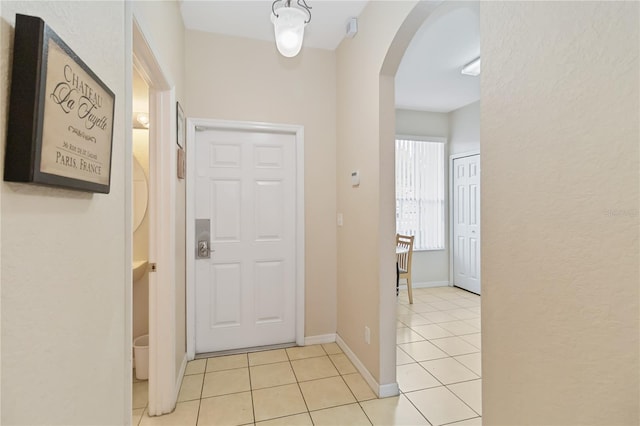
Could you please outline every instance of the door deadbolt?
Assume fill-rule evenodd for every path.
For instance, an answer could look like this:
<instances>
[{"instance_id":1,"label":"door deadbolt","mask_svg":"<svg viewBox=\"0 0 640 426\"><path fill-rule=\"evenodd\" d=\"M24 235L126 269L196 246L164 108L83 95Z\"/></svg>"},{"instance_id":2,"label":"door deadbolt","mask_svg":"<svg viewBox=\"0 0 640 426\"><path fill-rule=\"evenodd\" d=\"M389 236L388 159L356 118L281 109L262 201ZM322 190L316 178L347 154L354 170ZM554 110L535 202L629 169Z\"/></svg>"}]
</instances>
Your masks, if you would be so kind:
<instances>
[{"instance_id":1,"label":"door deadbolt","mask_svg":"<svg viewBox=\"0 0 640 426\"><path fill-rule=\"evenodd\" d=\"M197 243L195 250L196 259L209 259L213 251L210 246L210 219L196 219L195 228L195 240Z\"/></svg>"},{"instance_id":2,"label":"door deadbolt","mask_svg":"<svg viewBox=\"0 0 640 426\"><path fill-rule=\"evenodd\" d=\"M198 258L210 258L210 253L214 252L215 250L209 248L209 242L205 240L202 240L198 242Z\"/></svg>"}]
</instances>

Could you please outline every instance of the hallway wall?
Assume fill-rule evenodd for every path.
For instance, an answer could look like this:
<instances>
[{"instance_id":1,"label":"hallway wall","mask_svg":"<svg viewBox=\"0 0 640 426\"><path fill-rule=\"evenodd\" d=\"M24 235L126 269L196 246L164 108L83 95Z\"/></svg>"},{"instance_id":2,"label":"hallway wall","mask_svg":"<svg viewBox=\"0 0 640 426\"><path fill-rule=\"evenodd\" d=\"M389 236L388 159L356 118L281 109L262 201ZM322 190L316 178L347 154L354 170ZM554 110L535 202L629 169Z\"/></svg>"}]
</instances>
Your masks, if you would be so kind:
<instances>
[{"instance_id":1,"label":"hallway wall","mask_svg":"<svg viewBox=\"0 0 640 426\"><path fill-rule=\"evenodd\" d=\"M480 150L480 100L448 113L449 125L449 155L471 152Z\"/></svg>"},{"instance_id":2,"label":"hallway wall","mask_svg":"<svg viewBox=\"0 0 640 426\"><path fill-rule=\"evenodd\" d=\"M395 221L394 137L395 133L394 82L393 75L380 76L388 50L394 41L398 29L417 2L369 2L358 19L359 34L352 39L344 39L337 50L337 145L337 209L344 214L344 226L338 229L338 333L361 361L377 383L384 385L385 392L394 393L395 377ZM360 170L361 184L355 188L351 186L350 177L353 170ZM365 341L365 326L370 329L370 344ZM406 44L410 41L411 36L400 36ZM426 8L434 7L432 2L424 2ZM381 98L390 101L381 103ZM401 53L396 59L399 64Z\"/></svg>"},{"instance_id":3,"label":"hallway wall","mask_svg":"<svg viewBox=\"0 0 640 426\"><path fill-rule=\"evenodd\" d=\"M15 12L42 17L116 95L110 194L96 194L15 183L1 182L2 309L1 386L2 424L49 424L53 425L124 424L131 420L126 408L131 374L128 370L131 342L127 342L125 293L130 290L131 268L125 247L126 235L131 232L126 219L125 185L132 185L124 167L131 159L131 148L127 146L125 131L130 131L131 121L124 122L125 100L125 18L123 2L68 2L2 1L0 76L0 127L6 130L14 32ZM5 140L3 136L0 145L4 154Z\"/></svg>"},{"instance_id":4,"label":"hallway wall","mask_svg":"<svg viewBox=\"0 0 640 426\"><path fill-rule=\"evenodd\" d=\"M619 2L484 2L481 8L482 77L481 139L482 143L482 259L483 271L482 326L483 420L486 424L604 425L639 424L639 226L639 99L640 3Z\"/></svg>"},{"instance_id":5,"label":"hallway wall","mask_svg":"<svg viewBox=\"0 0 640 426\"><path fill-rule=\"evenodd\" d=\"M188 115L192 117L304 125L305 155L305 300L305 336L332 334L336 332L336 175L336 57L334 52L306 47L296 58L288 59L278 54L274 43L187 30L186 43L186 67L189 73L187 84Z\"/></svg>"}]
</instances>

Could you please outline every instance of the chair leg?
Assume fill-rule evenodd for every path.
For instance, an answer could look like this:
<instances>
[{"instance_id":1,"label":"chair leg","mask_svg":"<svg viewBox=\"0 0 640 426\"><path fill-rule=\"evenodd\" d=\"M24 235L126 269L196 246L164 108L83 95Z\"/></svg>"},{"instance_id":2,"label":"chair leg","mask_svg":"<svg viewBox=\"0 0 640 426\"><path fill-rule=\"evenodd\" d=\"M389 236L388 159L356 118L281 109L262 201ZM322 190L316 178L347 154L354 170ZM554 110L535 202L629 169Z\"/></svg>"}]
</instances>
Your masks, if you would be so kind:
<instances>
[{"instance_id":1,"label":"chair leg","mask_svg":"<svg viewBox=\"0 0 640 426\"><path fill-rule=\"evenodd\" d=\"M408 296L410 305L411 304L413 304L412 286L411 282L411 278L409 275L406 279L407 284Z\"/></svg>"}]
</instances>

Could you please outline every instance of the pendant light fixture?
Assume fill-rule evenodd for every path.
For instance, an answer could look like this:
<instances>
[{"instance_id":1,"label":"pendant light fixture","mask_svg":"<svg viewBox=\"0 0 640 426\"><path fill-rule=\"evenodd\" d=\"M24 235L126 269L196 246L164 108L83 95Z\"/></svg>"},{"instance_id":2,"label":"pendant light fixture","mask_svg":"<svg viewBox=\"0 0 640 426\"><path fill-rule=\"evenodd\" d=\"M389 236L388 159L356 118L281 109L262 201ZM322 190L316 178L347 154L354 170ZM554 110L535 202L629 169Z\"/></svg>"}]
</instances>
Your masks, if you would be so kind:
<instances>
[{"instance_id":1,"label":"pendant light fixture","mask_svg":"<svg viewBox=\"0 0 640 426\"><path fill-rule=\"evenodd\" d=\"M277 49L284 57L295 57L301 50L304 34L304 27L311 21L311 8L307 5L305 0L297 0L297 4L291 4L291 0L275 0L272 5L272 13L271 20L274 25L274 30Z\"/></svg>"}]
</instances>

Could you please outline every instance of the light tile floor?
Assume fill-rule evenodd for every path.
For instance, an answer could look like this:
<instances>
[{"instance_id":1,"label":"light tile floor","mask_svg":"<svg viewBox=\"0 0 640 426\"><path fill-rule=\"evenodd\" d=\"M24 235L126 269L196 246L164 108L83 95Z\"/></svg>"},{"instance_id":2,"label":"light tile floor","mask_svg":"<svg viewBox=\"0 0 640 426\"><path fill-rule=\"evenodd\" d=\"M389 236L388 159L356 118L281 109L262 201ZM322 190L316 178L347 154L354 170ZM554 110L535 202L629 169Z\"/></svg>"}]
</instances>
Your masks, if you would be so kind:
<instances>
[{"instance_id":1,"label":"light tile floor","mask_svg":"<svg viewBox=\"0 0 640 426\"><path fill-rule=\"evenodd\" d=\"M480 297L456 288L440 287L414 290L414 305L409 305L406 290L399 293L397 311L397 378L401 393L398 397L378 399L336 343L195 360L188 364L175 411L166 416L150 417L146 414L147 382L133 381L133 425L205 426L210 425L454 425L481 425Z\"/></svg>"}]
</instances>

